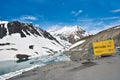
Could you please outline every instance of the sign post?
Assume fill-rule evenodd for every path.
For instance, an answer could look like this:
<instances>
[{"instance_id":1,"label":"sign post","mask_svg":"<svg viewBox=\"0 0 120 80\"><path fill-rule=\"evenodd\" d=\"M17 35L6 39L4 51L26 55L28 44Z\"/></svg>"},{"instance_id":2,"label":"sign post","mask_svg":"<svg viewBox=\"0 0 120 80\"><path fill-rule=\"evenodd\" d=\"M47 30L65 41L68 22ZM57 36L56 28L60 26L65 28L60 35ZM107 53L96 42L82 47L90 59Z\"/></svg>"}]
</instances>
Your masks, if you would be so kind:
<instances>
[{"instance_id":1,"label":"sign post","mask_svg":"<svg viewBox=\"0 0 120 80\"><path fill-rule=\"evenodd\" d=\"M96 57L104 55L110 55L115 54L115 51L114 40L103 40L105 41L93 42L93 52L95 57Z\"/></svg>"}]
</instances>

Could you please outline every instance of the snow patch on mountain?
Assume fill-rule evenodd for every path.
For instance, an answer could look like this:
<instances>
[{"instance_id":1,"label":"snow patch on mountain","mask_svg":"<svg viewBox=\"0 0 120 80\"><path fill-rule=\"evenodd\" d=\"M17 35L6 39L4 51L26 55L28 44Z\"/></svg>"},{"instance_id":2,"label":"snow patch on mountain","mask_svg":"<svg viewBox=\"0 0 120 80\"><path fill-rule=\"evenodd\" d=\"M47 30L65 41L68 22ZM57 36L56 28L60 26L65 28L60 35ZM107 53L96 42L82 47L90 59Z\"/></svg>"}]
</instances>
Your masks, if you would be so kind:
<instances>
[{"instance_id":1,"label":"snow patch on mountain","mask_svg":"<svg viewBox=\"0 0 120 80\"><path fill-rule=\"evenodd\" d=\"M71 46L70 47L69 49L71 49L85 42L87 40L82 40L77 42Z\"/></svg>"},{"instance_id":2,"label":"snow patch on mountain","mask_svg":"<svg viewBox=\"0 0 120 80\"><path fill-rule=\"evenodd\" d=\"M58 28L56 27L48 30L48 32L49 32L54 35L62 34L66 36L68 36L72 33L75 34L75 31L81 31L81 33L85 31L79 26L75 25L76 26L65 26L61 28L59 26ZM87 35L87 34L86 33L86 35Z\"/></svg>"},{"instance_id":3,"label":"snow patch on mountain","mask_svg":"<svg viewBox=\"0 0 120 80\"><path fill-rule=\"evenodd\" d=\"M55 37L58 37L62 40L68 41L70 43L74 43L80 39L84 37L89 35L89 33L88 33L84 30L80 27L82 26L78 26L77 25L73 26L65 26L60 28L59 26L58 29L55 25L55 28L53 27L47 31L50 33Z\"/></svg>"},{"instance_id":4,"label":"snow patch on mountain","mask_svg":"<svg viewBox=\"0 0 120 80\"><path fill-rule=\"evenodd\" d=\"M2 60L6 60L17 59L15 58L16 54L26 54L31 56L32 57L40 56L54 53L58 52L63 50L64 47L59 43L60 42L55 39L57 38L55 38L46 31L43 30L39 28L34 27L31 23L21 23L17 21L10 22L4 21L0 21L0 50L0 61Z\"/></svg>"}]
</instances>

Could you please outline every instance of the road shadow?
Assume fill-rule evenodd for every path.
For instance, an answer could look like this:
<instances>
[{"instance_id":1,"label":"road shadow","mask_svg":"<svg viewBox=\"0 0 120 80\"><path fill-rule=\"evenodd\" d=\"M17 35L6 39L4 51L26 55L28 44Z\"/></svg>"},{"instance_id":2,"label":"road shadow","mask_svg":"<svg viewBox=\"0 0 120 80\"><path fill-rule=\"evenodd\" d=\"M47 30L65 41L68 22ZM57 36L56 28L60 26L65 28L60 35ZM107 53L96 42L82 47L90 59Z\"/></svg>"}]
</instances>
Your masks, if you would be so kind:
<instances>
[{"instance_id":1,"label":"road shadow","mask_svg":"<svg viewBox=\"0 0 120 80\"><path fill-rule=\"evenodd\" d=\"M74 71L77 71L91 67L97 65L97 63L93 62L84 62L83 61L82 66L76 67L72 69L68 70L72 72Z\"/></svg>"}]
</instances>

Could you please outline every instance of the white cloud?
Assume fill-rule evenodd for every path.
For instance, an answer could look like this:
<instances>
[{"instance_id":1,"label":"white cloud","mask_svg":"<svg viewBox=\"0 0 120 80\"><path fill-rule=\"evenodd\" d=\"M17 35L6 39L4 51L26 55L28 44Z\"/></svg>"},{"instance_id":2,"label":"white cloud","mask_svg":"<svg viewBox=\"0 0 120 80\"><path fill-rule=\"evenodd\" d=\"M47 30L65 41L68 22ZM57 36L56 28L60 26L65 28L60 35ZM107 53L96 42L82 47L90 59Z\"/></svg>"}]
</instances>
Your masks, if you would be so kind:
<instances>
[{"instance_id":1,"label":"white cloud","mask_svg":"<svg viewBox=\"0 0 120 80\"><path fill-rule=\"evenodd\" d=\"M104 26L104 29L106 29L116 26L120 25L120 19L116 21Z\"/></svg>"},{"instance_id":2,"label":"white cloud","mask_svg":"<svg viewBox=\"0 0 120 80\"><path fill-rule=\"evenodd\" d=\"M91 18L79 18L76 20L74 20L75 24L79 24L80 25L88 32L90 32L90 34L95 34L101 31L109 28L112 27L119 25L120 25L120 16L113 16L113 17L99 18L95 19Z\"/></svg>"},{"instance_id":3,"label":"white cloud","mask_svg":"<svg viewBox=\"0 0 120 80\"><path fill-rule=\"evenodd\" d=\"M75 15L76 16L78 16L81 12L82 14L83 10L79 10L77 11L72 11L71 13Z\"/></svg>"},{"instance_id":4,"label":"white cloud","mask_svg":"<svg viewBox=\"0 0 120 80\"><path fill-rule=\"evenodd\" d=\"M34 16L28 15L24 15L22 16L11 20L13 21L17 21L15 20L22 22L27 22L32 23L32 21L38 20L38 18Z\"/></svg>"},{"instance_id":5,"label":"white cloud","mask_svg":"<svg viewBox=\"0 0 120 80\"><path fill-rule=\"evenodd\" d=\"M39 24L35 24L36 27L40 27L40 25Z\"/></svg>"},{"instance_id":6,"label":"white cloud","mask_svg":"<svg viewBox=\"0 0 120 80\"><path fill-rule=\"evenodd\" d=\"M50 32L55 31L61 28L62 27L64 27L58 24L55 25L53 25L47 28L49 29L46 29Z\"/></svg>"},{"instance_id":7,"label":"white cloud","mask_svg":"<svg viewBox=\"0 0 120 80\"><path fill-rule=\"evenodd\" d=\"M91 22L91 27L92 25L93 24L94 27L91 28L93 29L89 28L88 29L89 32L94 34L106 29L116 26L120 25L120 19L114 22L108 23L104 23L104 22L99 24L98 26L94 25L95 24L97 23L92 23ZM88 25L89 26L90 28L90 25Z\"/></svg>"},{"instance_id":8,"label":"white cloud","mask_svg":"<svg viewBox=\"0 0 120 80\"><path fill-rule=\"evenodd\" d=\"M104 30L104 23L102 21L98 22L92 21L88 21L84 23L83 22L83 26L85 30L91 34L95 34L103 30ZM86 25L86 23L87 23L87 24Z\"/></svg>"},{"instance_id":9,"label":"white cloud","mask_svg":"<svg viewBox=\"0 0 120 80\"><path fill-rule=\"evenodd\" d=\"M96 29L94 30L90 30L89 33L91 34L95 34L101 31L101 29Z\"/></svg>"},{"instance_id":10,"label":"white cloud","mask_svg":"<svg viewBox=\"0 0 120 80\"><path fill-rule=\"evenodd\" d=\"M37 18L33 16L29 15L25 15L27 16L22 16L22 17L18 19L23 20L34 20L32 21L37 20Z\"/></svg>"},{"instance_id":11,"label":"white cloud","mask_svg":"<svg viewBox=\"0 0 120 80\"><path fill-rule=\"evenodd\" d=\"M120 19L120 17L107 17L105 18L101 18L101 20L109 20L116 19Z\"/></svg>"},{"instance_id":12,"label":"white cloud","mask_svg":"<svg viewBox=\"0 0 120 80\"><path fill-rule=\"evenodd\" d=\"M120 12L120 9L116 9L114 10L109 11L115 13L116 13Z\"/></svg>"},{"instance_id":13,"label":"white cloud","mask_svg":"<svg viewBox=\"0 0 120 80\"><path fill-rule=\"evenodd\" d=\"M68 26L79 25L83 28L81 29L83 29L91 34L95 34L101 31L115 26L120 25L120 19L115 20L115 21L107 23L104 21L100 19L102 18L97 19L85 18L87 19L82 18L84 19L79 19L73 22L76 22L72 24L69 24L70 25ZM59 25L53 25L51 28L51 25L48 29L48 30L52 29L51 30L55 31L60 28L65 26L68 25L68 24L62 26L63 25L57 24Z\"/></svg>"},{"instance_id":14,"label":"white cloud","mask_svg":"<svg viewBox=\"0 0 120 80\"><path fill-rule=\"evenodd\" d=\"M81 18L77 19L77 22L90 22L94 20L92 19L88 19L84 18Z\"/></svg>"}]
</instances>

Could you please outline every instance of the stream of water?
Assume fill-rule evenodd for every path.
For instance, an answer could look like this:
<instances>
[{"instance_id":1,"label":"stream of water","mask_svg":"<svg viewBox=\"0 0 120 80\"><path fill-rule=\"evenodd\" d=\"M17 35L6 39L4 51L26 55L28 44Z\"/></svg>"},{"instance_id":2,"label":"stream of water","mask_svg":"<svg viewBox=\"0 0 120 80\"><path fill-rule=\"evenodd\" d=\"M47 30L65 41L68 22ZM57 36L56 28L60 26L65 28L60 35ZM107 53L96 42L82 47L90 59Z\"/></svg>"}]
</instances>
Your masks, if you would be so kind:
<instances>
[{"instance_id":1,"label":"stream of water","mask_svg":"<svg viewBox=\"0 0 120 80\"><path fill-rule=\"evenodd\" d=\"M70 60L68 56L67 56L63 54L59 53L57 54L49 55L33 58L29 60L23 61L8 60L6 61L0 61L0 75L7 74L8 73L17 71L23 69L31 67L35 65L37 65L41 66L49 64L60 61L64 61L68 60L66 61Z\"/></svg>"}]
</instances>

